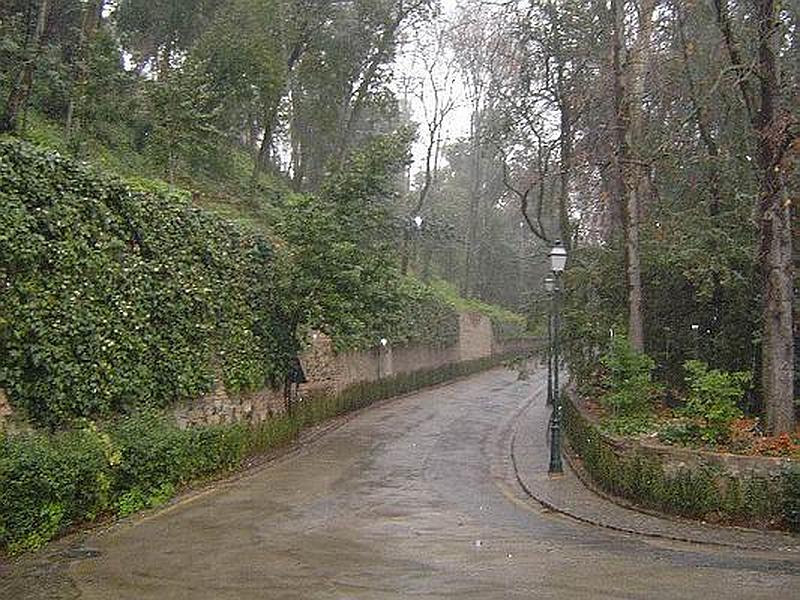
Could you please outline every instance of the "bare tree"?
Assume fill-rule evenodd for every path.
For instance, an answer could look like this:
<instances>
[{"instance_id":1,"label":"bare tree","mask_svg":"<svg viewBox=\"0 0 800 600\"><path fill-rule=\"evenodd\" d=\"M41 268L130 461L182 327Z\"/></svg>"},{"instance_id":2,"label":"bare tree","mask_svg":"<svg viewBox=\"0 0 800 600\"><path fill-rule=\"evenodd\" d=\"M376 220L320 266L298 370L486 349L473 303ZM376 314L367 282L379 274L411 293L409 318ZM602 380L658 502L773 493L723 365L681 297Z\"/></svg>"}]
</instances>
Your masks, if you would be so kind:
<instances>
[{"instance_id":1,"label":"bare tree","mask_svg":"<svg viewBox=\"0 0 800 600\"><path fill-rule=\"evenodd\" d=\"M404 225L403 244L401 252L401 265L403 274L408 271L411 238L412 234L411 223L412 219L420 217L438 174L438 163L444 128L447 121L457 106L456 77L456 69L455 58L450 50L446 37L448 24L440 22L432 22L418 31L415 42L415 60L420 66L424 73L414 92L424 120L425 152L422 174L422 183L416 191L416 198ZM415 226L421 228L421 222Z\"/></svg>"}]
</instances>

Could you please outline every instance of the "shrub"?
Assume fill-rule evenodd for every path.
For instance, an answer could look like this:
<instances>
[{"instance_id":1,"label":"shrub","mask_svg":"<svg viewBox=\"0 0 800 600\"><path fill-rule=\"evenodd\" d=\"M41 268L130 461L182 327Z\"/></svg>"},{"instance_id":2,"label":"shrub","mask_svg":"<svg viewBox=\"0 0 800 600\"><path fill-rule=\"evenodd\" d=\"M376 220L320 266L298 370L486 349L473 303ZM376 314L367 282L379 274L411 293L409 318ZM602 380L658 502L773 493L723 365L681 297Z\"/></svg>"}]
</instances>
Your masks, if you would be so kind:
<instances>
[{"instance_id":1,"label":"shrub","mask_svg":"<svg viewBox=\"0 0 800 600\"><path fill-rule=\"evenodd\" d=\"M635 436L652 431L656 424L655 420L652 415L645 413L619 416L610 419L606 419L604 423L604 430L614 435L625 436Z\"/></svg>"},{"instance_id":2,"label":"shrub","mask_svg":"<svg viewBox=\"0 0 800 600\"><path fill-rule=\"evenodd\" d=\"M708 368L707 364L692 359L684 364L687 375L686 381L689 387L688 399L683 411L687 416L701 421L701 437L705 442L718 443L727 440L732 423L743 415L737 404L751 380L751 373L741 372L730 373Z\"/></svg>"},{"instance_id":3,"label":"shrub","mask_svg":"<svg viewBox=\"0 0 800 600\"><path fill-rule=\"evenodd\" d=\"M800 530L800 471L788 472L781 479L760 477L732 477L709 465L693 469L667 470L658 458L636 452L628 452L614 446L589 421L584 418L571 402L565 403L565 431L571 447L581 458L586 471L599 486L609 492L626 498L642 506L670 513L699 518L716 517L726 522L753 525L773 525L782 520L789 526Z\"/></svg>"},{"instance_id":4,"label":"shrub","mask_svg":"<svg viewBox=\"0 0 800 600\"><path fill-rule=\"evenodd\" d=\"M611 350L601 358L601 363L606 369L605 382L607 390L601 400L605 408L609 409L613 418L627 418L652 412L654 399L661 389L652 379L652 372L655 367L654 361L647 355L634 351L625 337L619 336L613 339Z\"/></svg>"},{"instance_id":5,"label":"shrub","mask_svg":"<svg viewBox=\"0 0 800 600\"><path fill-rule=\"evenodd\" d=\"M279 418L261 426L250 428L237 425L200 427L183 431L163 416L151 412L127 417L103 431L88 423L81 429L50 436L42 434L15 435L0 439L0 548L5 548L12 554L37 548L74 524L93 520L103 513L112 512L124 516L146 507L158 506L171 498L179 487L191 481L215 475L236 468L248 452L265 449L285 442L296 433L297 427L287 426L288 418Z\"/></svg>"},{"instance_id":6,"label":"shrub","mask_svg":"<svg viewBox=\"0 0 800 600\"><path fill-rule=\"evenodd\" d=\"M167 502L182 485L236 469L248 455L274 448L293 440L302 427L316 424L327 418L366 406L374 401L479 371L498 364L500 357L490 357L473 361L448 365L428 371L404 374L374 382L356 384L336 396L326 396L302 402L293 415L276 417L253 426L237 425L204 426L182 430L163 414L145 411L122 418L102 429L89 422L82 423L80 429L54 435L30 434L0 437L0 548L14 554L38 548L70 527L110 512L122 516Z\"/></svg>"},{"instance_id":7,"label":"shrub","mask_svg":"<svg viewBox=\"0 0 800 600\"><path fill-rule=\"evenodd\" d=\"M671 444L687 446L696 445L701 436L701 431L700 426L691 421L683 420L672 420L661 426L658 435L659 440L666 443Z\"/></svg>"},{"instance_id":8,"label":"shrub","mask_svg":"<svg viewBox=\"0 0 800 600\"><path fill-rule=\"evenodd\" d=\"M0 546L5 546L13 553L34 549L61 532L74 522L93 519L108 506L112 479L110 467L101 440L92 432L78 431L51 438L37 434L24 435L5 438L0 444Z\"/></svg>"}]
</instances>

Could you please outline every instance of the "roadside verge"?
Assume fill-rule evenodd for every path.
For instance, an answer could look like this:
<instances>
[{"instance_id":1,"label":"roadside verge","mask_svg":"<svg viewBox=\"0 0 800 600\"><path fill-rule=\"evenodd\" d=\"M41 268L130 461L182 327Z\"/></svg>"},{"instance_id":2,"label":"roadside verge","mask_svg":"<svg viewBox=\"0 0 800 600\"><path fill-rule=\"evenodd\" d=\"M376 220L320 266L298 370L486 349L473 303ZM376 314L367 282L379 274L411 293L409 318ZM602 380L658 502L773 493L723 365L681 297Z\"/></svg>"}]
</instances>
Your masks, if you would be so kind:
<instances>
[{"instance_id":1,"label":"roadside verge","mask_svg":"<svg viewBox=\"0 0 800 600\"><path fill-rule=\"evenodd\" d=\"M620 505L596 494L585 486L568 460L564 463L564 476L552 478L547 475L549 455L546 433L549 410L545 405L543 396L537 395L520 415L510 437L508 450L511 456L514 471L519 484L528 495L549 510L588 524L616 531L653 538L750 550L800 554L800 537L780 532L754 530L732 527L724 527L643 513Z\"/></svg>"}]
</instances>

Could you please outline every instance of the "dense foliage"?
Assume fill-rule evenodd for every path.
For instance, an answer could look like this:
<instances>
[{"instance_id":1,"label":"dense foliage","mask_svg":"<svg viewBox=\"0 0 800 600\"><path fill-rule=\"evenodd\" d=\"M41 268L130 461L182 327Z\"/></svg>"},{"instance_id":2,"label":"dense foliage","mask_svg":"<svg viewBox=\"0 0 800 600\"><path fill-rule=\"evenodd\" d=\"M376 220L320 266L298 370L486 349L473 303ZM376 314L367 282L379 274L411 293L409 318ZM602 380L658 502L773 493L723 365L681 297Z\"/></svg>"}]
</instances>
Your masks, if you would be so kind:
<instances>
[{"instance_id":1,"label":"dense foliage","mask_svg":"<svg viewBox=\"0 0 800 600\"><path fill-rule=\"evenodd\" d=\"M453 308L421 283L401 275L392 245L390 208L395 192L395 174L407 160L408 133L401 132L395 135L379 137L364 148L353 153L342 169L331 176L316 196L293 194L287 201L275 226L276 232L287 245L286 269L281 278L283 301L296 323L313 327L330 334L339 349L374 346L382 337L394 343L420 342L447 345L453 342L457 333L457 316Z\"/></svg>"},{"instance_id":2,"label":"dense foliage","mask_svg":"<svg viewBox=\"0 0 800 600\"><path fill-rule=\"evenodd\" d=\"M295 189L316 190L344 149L354 147L387 129L385 125L397 120L397 106L388 87L396 45L405 24L431 16L435 2L427 0L377 2L368 0L350 2L293 0L12 0L0 6L0 131L26 135L36 129L31 121L43 117L58 128L60 144L76 155L95 159L110 158L113 165L129 174L139 168L174 181L206 175L218 179L228 178L238 158L245 157L250 184L269 171L282 173Z\"/></svg>"},{"instance_id":3,"label":"dense foliage","mask_svg":"<svg viewBox=\"0 0 800 600\"><path fill-rule=\"evenodd\" d=\"M464 78L472 114L470 139L448 153L448 167L457 166L463 196L470 195L470 226L458 228L469 246L492 229L491 208L514 206L525 215L524 229L548 245L560 237L568 249L566 327L567 356L575 375L592 366L608 344L609 330L626 333L633 347L655 359L658 378L682 386L682 366L687 359L702 359L718 370L753 372L753 395L771 432L793 433L796 425L794 381L800 380L797 296L800 261L796 196L800 187L800 114L796 94L800 77L800 15L796 2L752 1L685 2L653 0L611 0L604 2L533 0L463 0L456 14L453 53ZM492 251L519 257L525 242L507 230L504 243L493 239L474 261L490 263ZM433 214L450 207L449 198L438 190L427 201ZM445 169L437 184L443 189L456 179ZM502 275L514 273L507 261Z\"/></svg>"},{"instance_id":4,"label":"dense foliage","mask_svg":"<svg viewBox=\"0 0 800 600\"><path fill-rule=\"evenodd\" d=\"M578 411L571 401L565 404L566 431L572 448L582 460L581 464L603 490L632 501L641 506L663 512L733 524L764 527L786 527L797 531L800 524L798 516L800 489L797 472L787 470L782 476L773 478L738 476L722 473L711 465L695 469L667 469L655 456L624 452Z\"/></svg>"},{"instance_id":5,"label":"dense foliage","mask_svg":"<svg viewBox=\"0 0 800 600\"><path fill-rule=\"evenodd\" d=\"M655 438L665 443L735 453L800 458L800 438L787 434L768 436L763 425L757 418L745 418L746 394L751 385L751 374L745 371L731 372L711 368L704 361L690 360L683 365L684 388L666 387L652 378L655 362L646 355L634 350L626 338L617 335L612 341L610 349L600 358L600 367L582 377L579 388L581 398L597 416L603 431L616 435Z\"/></svg>"},{"instance_id":6,"label":"dense foliage","mask_svg":"<svg viewBox=\"0 0 800 600\"><path fill-rule=\"evenodd\" d=\"M24 410L35 422L56 427L78 417L104 417L145 405L164 407L176 401L202 395L218 377L230 391L253 389L280 382L290 357L299 350L303 332L315 327L331 335L339 349L373 347L384 337L395 343L451 344L458 334L457 308L449 298L409 277L402 277L384 234L393 173L406 157L402 138L386 137L357 153L317 196L290 194L282 198L277 248L261 234L194 207L185 194L139 183L139 191L78 164L20 142L0 141L0 220L0 281L5 291L0 300L0 387L6 389L15 407ZM499 311L492 321L513 323L519 332L519 317Z\"/></svg>"},{"instance_id":7,"label":"dense foliage","mask_svg":"<svg viewBox=\"0 0 800 600\"><path fill-rule=\"evenodd\" d=\"M610 351L602 357L601 363L606 370L605 383L608 389L602 397L602 402L614 418L627 418L645 415L653 411L655 398L660 388L652 381L652 372L656 365L651 358L634 350L624 336L618 336L613 339Z\"/></svg>"},{"instance_id":8,"label":"dense foliage","mask_svg":"<svg viewBox=\"0 0 800 600\"><path fill-rule=\"evenodd\" d=\"M36 548L74 524L92 520L103 514L112 513L126 515L146 507L162 503L171 497L177 488L192 480L220 473L238 466L246 453L285 442L296 432L296 424L288 419L271 421L258 428L247 429L239 426L203 427L181 430L163 418L151 413L127 418L103 431L91 426L53 436L38 434L10 436L0 442L0 546L14 553Z\"/></svg>"},{"instance_id":9,"label":"dense foliage","mask_svg":"<svg viewBox=\"0 0 800 600\"><path fill-rule=\"evenodd\" d=\"M733 246L716 245L714 253L705 252L668 234L666 218L659 229L645 232L644 243L647 249L642 266L647 310L645 320L646 354L656 362L656 376L666 382L681 387L683 380L683 364L690 359L700 359L721 370L738 371L752 369L758 355L758 298L752 292L753 260L745 250L752 239L746 236ZM589 246L573 251L566 275L563 344L565 356L578 378L588 377L601 353L608 347L611 330L617 335L626 331L626 292L624 284L616 275L624 266L623 251L619 244L613 243L599 247Z\"/></svg>"},{"instance_id":10,"label":"dense foliage","mask_svg":"<svg viewBox=\"0 0 800 600\"><path fill-rule=\"evenodd\" d=\"M80 416L103 416L141 404L164 406L180 398L193 398L209 389L216 370L231 390L263 386L283 371L289 336L275 301L272 246L266 239L193 207L191 203L175 194L133 192L115 180L104 178L87 168L21 143L0 143L0 218L3 222L0 237L0 280L5 291L0 299L0 356L0 383L15 403L39 423L53 425Z\"/></svg>"},{"instance_id":11,"label":"dense foliage","mask_svg":"<svg viewBox=\"0 0 800 600\"><path fill-rule=\"evenodd\" d=\"M749 372L723 372L716 369L709 369L708 365L700 361L688 361L685 365L689 390L688 397L683 412L691 419L697 419L701 421L702 438L706 441L713 442L726 441L733 421L743 415L739 406L746 388L750 384L751 376Z\"/></svg>"}]
</instances>

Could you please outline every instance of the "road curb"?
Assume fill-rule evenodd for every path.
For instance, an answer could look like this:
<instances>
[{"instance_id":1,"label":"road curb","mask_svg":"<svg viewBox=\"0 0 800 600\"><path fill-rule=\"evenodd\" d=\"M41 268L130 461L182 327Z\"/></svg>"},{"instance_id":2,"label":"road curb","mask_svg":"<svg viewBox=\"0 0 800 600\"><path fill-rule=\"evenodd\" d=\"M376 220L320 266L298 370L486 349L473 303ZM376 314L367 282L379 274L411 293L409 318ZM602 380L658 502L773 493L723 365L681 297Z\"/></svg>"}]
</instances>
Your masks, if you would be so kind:
<instances>
[{"instance_id":1,"label":"road curb","mask_svg":"<svg viewBox=\"0 0 800 600\"><path fill-rule=\"evenodd\" d=\"M703 532L698 532L697 536L685 535L674 535L662 532L645 530L608 522L596 515L578 512L559 504L544 490L536 488L530 478L524 476L520 463L518 438L525 421L523 417L531 408L537 398L535 394L518 414L512 428L507 450L517 483L525 494L547 510L584 524L612 531L649 538L705 546L726 548L749 551L796 553L800 551L800 539L792 546L786 546L783 540L778 545L743 543L728 541L703 539ZM677 524L687 527L695 525L650 512L638 510L634 507L617 502L603 493L599 493L588 485L573 466L573 459L568 452L563 452L567 459L565 466L565 476L575 478L586 492L620 509L662 521L666 524ZM770 532L702 524L702 526L735 535L738 529L744 534L769 536Z\"/></svg>"}]
</instances>

